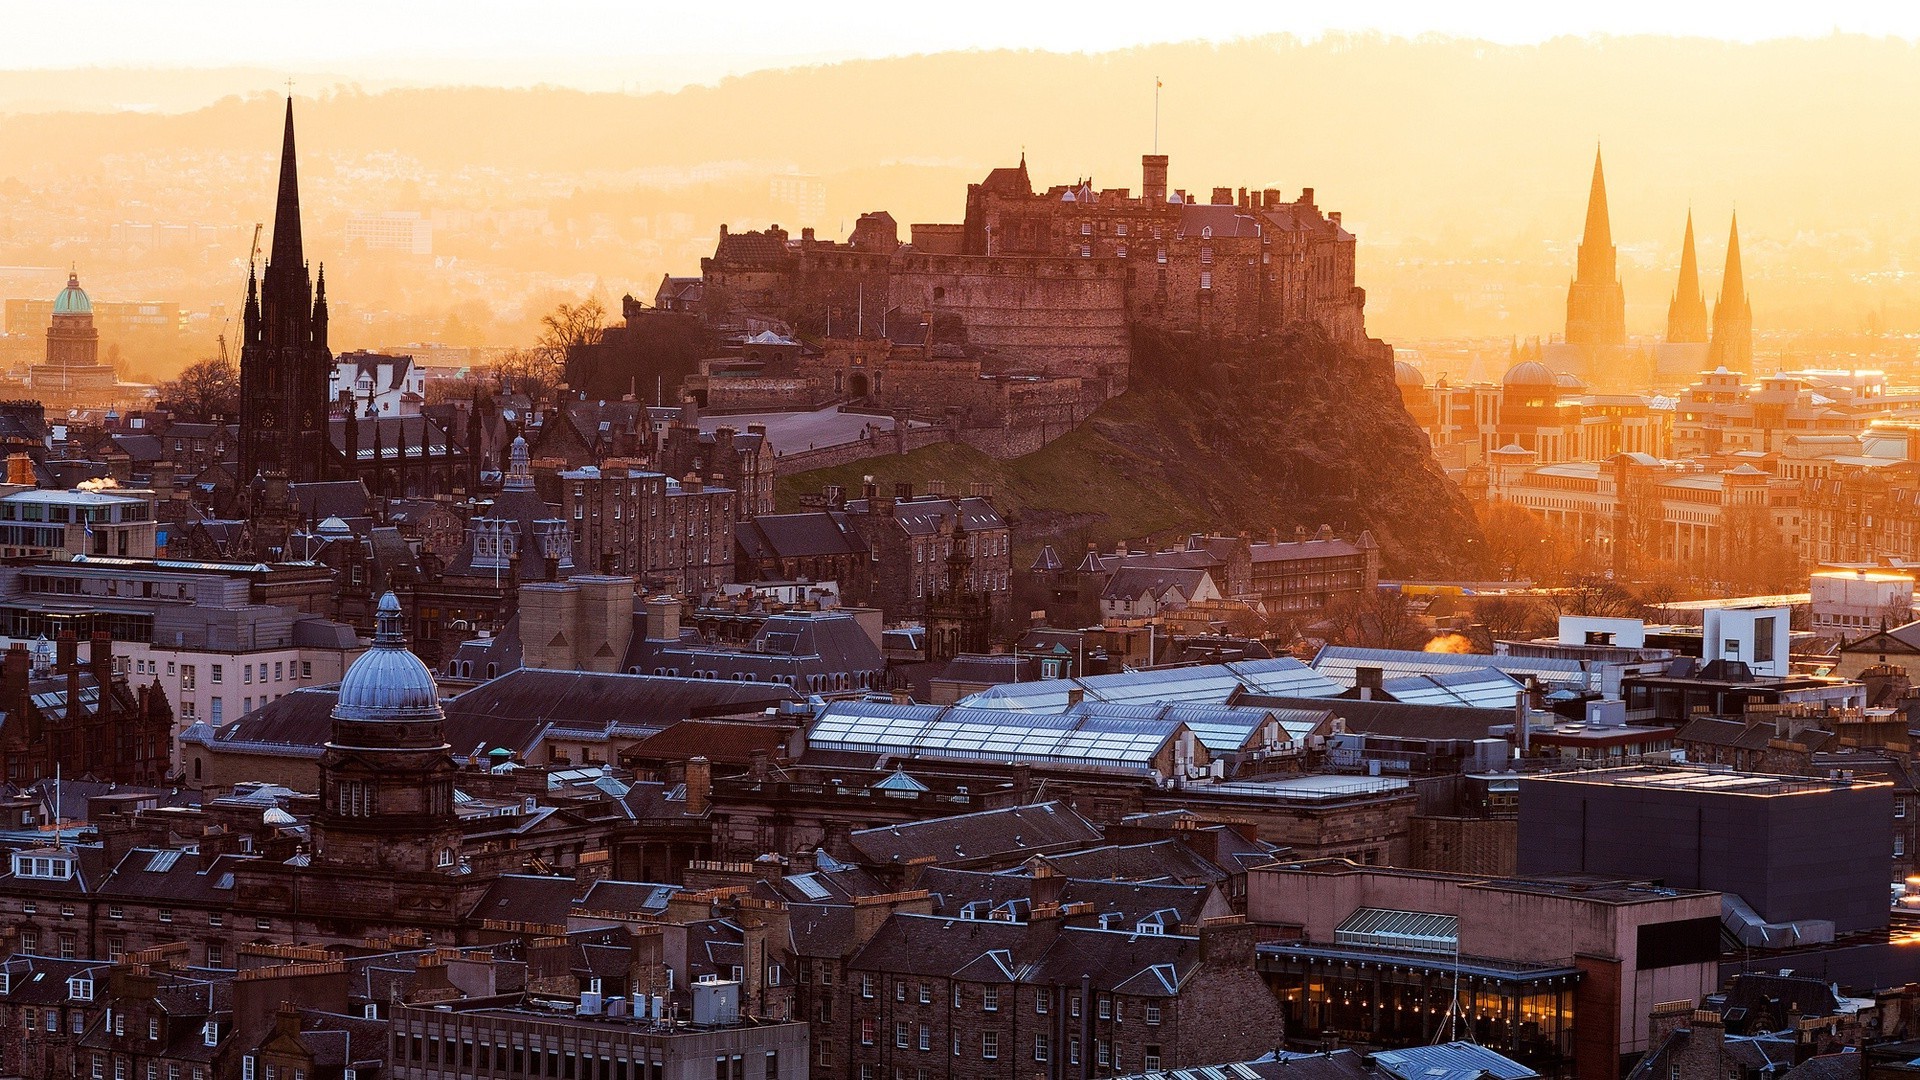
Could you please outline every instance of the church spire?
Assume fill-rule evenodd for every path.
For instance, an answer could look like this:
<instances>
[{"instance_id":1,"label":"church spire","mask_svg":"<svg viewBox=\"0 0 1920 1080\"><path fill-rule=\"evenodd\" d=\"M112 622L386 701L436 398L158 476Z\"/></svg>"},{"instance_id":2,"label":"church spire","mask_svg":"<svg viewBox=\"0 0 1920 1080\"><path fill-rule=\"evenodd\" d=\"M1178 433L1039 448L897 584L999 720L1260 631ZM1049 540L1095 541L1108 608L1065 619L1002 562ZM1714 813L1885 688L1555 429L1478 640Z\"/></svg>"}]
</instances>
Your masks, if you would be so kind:
<instances>
[{"instance_id":1,"label":"church spire","mask_svg":"<svg viewBox=\"0 0 1920 1080\"><path fill-rule=\"evenodd\" d=\"M1601 152L1597 147L1590 189L1589 200L1581 249L1583 253L1590 249L1610 249L1614 246L1611 237L1609 216ZM289 150L291 147L291 128L289 128Z\"/></svg>"},{"instance_id":2,"label":"church spire","mask_svg":"<svg viewBox=\"0 0 1920 1080\"><path fill-rule=\"evenodd\" d=\"M271 263L286 270L298 269L304 262L302 244L292 101L289 97L286 108L283 143L271 254Z\"/></svg>"},{"instance_id":3,"label":"church spire","mask_svg":"<svg viewBox=\"0 0 1920 1080\"><path fill-rule=\"evenodd\" d=\"M1617 254L1612 239L1601 155L1597 147L1584 231L1577 253L1575 276L1569 287L1566 338L1567 343L1575 345L1620 345L1625 343L1624 295L1617 271Z\"/></svg>"},{"instance_id":4,"label":"church spire","mask_svg":"<svg viewBox=\"0 0 1920 1080\"><path fill-rule=\"evenodd\" d=\"M1732 220L1721 291L1714 308L1712 334L1709 350L1709 363L1735 370L1751 370L1753 358L1751 305L1745 293L1736 212Z\"/></svg>"},{"instance_id":5,"label":"church spire","mask_svg":"<svg viewBox=\"0 0 1920 1080\"><path fill-rule=\"evenodd\" d=\"M1678 281L1670 306L1666 342L1671 343L1705 343L1708 339L1708 317L1699 278L1692 220L1688 211Z\"/></svg>"}]
</instances>

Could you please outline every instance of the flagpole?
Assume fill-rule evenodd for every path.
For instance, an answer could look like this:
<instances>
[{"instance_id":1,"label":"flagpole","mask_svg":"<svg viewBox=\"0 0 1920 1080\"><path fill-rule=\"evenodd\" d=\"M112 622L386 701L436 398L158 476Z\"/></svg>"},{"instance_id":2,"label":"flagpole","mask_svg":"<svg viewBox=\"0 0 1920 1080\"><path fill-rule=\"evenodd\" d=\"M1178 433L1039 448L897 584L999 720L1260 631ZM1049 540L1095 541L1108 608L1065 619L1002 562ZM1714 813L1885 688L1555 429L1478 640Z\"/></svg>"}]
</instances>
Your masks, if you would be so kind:
<instances>
[{"instance_id":1,"label":"flagpole","mask_svg":"<svg viewBox=\"0 0 1920 1080\"><path fill-rule=\"evenodd\" d=\"M1155 80L1154 113L1153 138L1153 153L1157 155L1158 151L1158 132L1160 108L1160 91L1162 84L1160 77L1156 75Z\"/></svg>"}]
</instances>

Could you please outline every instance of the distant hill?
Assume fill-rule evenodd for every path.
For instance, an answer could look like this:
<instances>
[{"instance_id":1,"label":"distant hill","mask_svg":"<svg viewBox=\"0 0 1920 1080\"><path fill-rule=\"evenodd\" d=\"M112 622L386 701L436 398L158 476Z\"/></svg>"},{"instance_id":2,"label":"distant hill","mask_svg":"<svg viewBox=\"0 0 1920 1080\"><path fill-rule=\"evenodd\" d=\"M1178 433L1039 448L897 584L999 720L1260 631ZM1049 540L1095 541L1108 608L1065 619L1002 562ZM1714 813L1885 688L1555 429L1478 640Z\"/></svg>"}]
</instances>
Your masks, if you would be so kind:
<instances>
[{"instance_id":1,"label":"distant hill","mask_svg":"<svg viewBox=\"0 0 1920 1080\"><path fill-rule=\"evenodd\" d=\"M1738 201L1757 327L1855 330L1867 325L1920 330L1920 295L1908 282L1920 249L1920 206L1906 189L1920 168L1920 143L1902 134L1920 126L1920 49L1910 42L1849 36L1743 44L1671 38L1561 39L1526 47L1456 39L1334 36L1310 44L1279 36L1218 45L1174 44L1099 54L959 52L768 71L662 94L472 87L333 89L300 100L303 192L324 221L309 249L332 262L340 220L349 209L548 213L552 230L525 244L511 223L447 224L436 238L467 267L486 266L457 298L434 292L431 278L397 274L379 298L406 314L477 296L496 307L518 306L557 277L603 283L603 300L650 287L662 272L691 273L721 223L811 225L837 239L863 209L888 208L902 223L959 219L966 182L1025 153L1036 180L1138 186L1139 156L1153 141L1153 79L1164 81L1159 138L1177 187L1309 187L1358 234L1373 331L1386 339L1557 332L1595 143L1604 142L1631 329L1643 334L1663 327L1686 208L1695 208L1710 303L1728 214ZM104 225L125 218L250 223L269 214L279 99L257 93L259 72L235 72L233 97L179 114L38 111L0 116L0 264L62 265L84 256L20 210L40 192ZM769 177L791 171L819 178L825 194L815 210L770 201ZM75 105L137 99L138 73L102 72ZM42 107L65 86L16 73L0 80L8 98ZM208 291L234 289L231 265L181 270ZM371 302L343 272L341 304ZM140 293L194 294L159 277ZM532 285L511 276L524 269L547 277Z\"/></svg>"},{"instance_id":2,"label":"distant hill","mask_svg":"<svg viewBox=\"0 0 1920 1080\"><path fill-rule=\"evenodd\" d=\"M1192 530L1312 530L1324 523L1347 535L1372 529L1389 573L1446 574L1467 569L1466 553L1481 536L1467 503L1430 457L1423 435L1400 404L1389 362L1345 353L1316 329L1303 325L1252 346L1148 336L1137 341L1132 389L1098 409L1085 424L1036 453L1010 461L996 461L969 448L947 444L782 478L776 494L782 510L796 509L801 498L837 483L856 495L868 474L887 491L895 481L910 481L922 492L928 480L992 483L997 506L1015 518L1016 569L1026 566L1046 542L1070 562L1090 543L1108 549L1116 540L1151 535L1168 544Z\"/></svg>"}]
</instances>

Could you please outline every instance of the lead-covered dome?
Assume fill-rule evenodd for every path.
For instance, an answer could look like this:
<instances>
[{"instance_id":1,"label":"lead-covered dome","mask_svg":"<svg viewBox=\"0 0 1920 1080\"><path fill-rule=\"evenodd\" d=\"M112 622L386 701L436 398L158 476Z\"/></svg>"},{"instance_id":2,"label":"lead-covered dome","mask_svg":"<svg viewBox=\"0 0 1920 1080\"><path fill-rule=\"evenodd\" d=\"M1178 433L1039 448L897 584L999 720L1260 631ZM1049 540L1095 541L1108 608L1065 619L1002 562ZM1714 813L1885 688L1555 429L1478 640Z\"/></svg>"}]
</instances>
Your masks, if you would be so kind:
<instances>
[{"instance_id":1,"label":"lead-covered dome","mask_svg":"<svg viewBox=\"0 0 1920 1080\"><path fill-rule=\"evenodd\" d=\"M1424 376L1417 367L1403 360L1396 360L1394 365L1395 379L1397 385L1403 387L1424 387L1425 383Z\"/></svg>"},{"instance_id":2,"label":"lead-covered dome","mask_svg":"<svg viewBox=\"0 0 1920 1080\"><path fill-rule=\"evenodd\" d=\"M377 612L377 628L371 648L351 665L340 683L334 718L346 720L408 720L437 716L440 712L437 689L431 673L422 661L407 648L401 628L401 608L395 595L391 591L381 597Z\"/></svg>"},{"instance_id":3,"label":"lead-covered dome","mask_svg":"<svg viewBox=\"0 0 1920 1080\"><path fill-rule=\"evenodd\" d=\"M1552 369L1538 361L1528 360L1513 365L1506 373L1502 381L1504 386L1533 386L1554 387L1556 383L1556 376Z\"/></svg>"},{"instance_id":4,"label":"lead-covered dome","mask_svg":"<svg viewBox=\"0 0 1920 1080\"><path fill-rule=\"evenodd\" d=\"M54 303L54 315L92 315L91 301L78 282L77 272L72 272L66 286L57 296Z\"/></svg>"}]
</instances>

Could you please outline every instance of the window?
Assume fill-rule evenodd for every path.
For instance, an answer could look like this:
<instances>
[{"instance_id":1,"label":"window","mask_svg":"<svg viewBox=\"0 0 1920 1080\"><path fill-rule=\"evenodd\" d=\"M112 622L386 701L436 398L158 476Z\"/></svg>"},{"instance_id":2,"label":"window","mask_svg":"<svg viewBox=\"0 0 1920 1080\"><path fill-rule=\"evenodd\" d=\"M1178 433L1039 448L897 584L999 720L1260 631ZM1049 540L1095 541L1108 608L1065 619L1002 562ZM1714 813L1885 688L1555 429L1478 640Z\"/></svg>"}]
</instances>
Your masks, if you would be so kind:
<instances>
[{"instance_id":1,"label":"window","mask_svg":"<svg viewBox=\"0 0 1920 1080\"><path fill-rule=\"evenodd\" d=\"M159 1029L159 1021L157 1017L149 1017L148 1022L148 1030L147 1039L150 1041L156 1041L160 1038Z\"/></svg>"},{"instance_id":2,"label":"window","mask_svg":"<svg viewBox=\"0 0 1920 1080\"><path fill-rule=\"evenodd\" d=\"M982 1032L982 1058L986 1060L996 1060L999 1055L999 1033L992 1031Z\"/></svg>"},{"instance_id":3,"label":"window","mask_svg":"<svg viewBox=\"0 0 1920 1080\"><path fill-rule=\"evenodd\" d=\"M1045 1062L1049 1060L1049 1039L1045 1033L1034 1036L1033 1053L1033 1060L1037 1062Z\"/></svg>"},{"instance_id":4,"label":"window","mask_svg":"<svg viewBox=\"0 0 1920 1080\"><path fill-rule=\"evenodd\" d=\"M895 994L895 1000L898 1002L905 1002L906 998L906 984L904 980L895 980L894 986Z\"/></svg>"},{"instance_id":5,"label":"window","mask_svg":"<svg viewBox=\"0 0 1920 1080\"><path fill-rule=\"evenodd\" d=\"M223 699L217 696L211 699L210 708L210 721L216 726L223 724Z\"/></svg>"},{"instance_id":6,"label":"window","mask_svg":"<svg viewBox=\"0 0 1920 1080\"><path fill-rule=\"evenodd\" d=\"M255 922L256 930L265 931L272 929L272 920L268 917L256 917Z\"/></svg>"},{"instance_id":7,"label":"window","mask_svg":"<svg viewBox=\"0 0 1920 1080\"><path fill-rule=\"evenodd\" d=\"M1150 1025L1158 1025L1161 1021L1161 1011L1158 1005L1148 1004L1145 1008L1145 1022Z\"/></svg>"},{"instance_id":8,"label":"window","mask_svg":"<svg viewBox=\"0 0 1920 1080\"><path fill-rule=\"evenodd\" d=\"M1200 275L1200 288L1203 290L1210 290L1212 286L1212 278L1211 271L1202 271Z\"/></svg>"},{"instance_id":9,"label":"window","mask_svg":"<svg viewBox=\"0 0 1920 1080\"><path fill-rule=\"evenodd\" d=\"M1899 797L1895 799L1894 808L1894 817L1897 819L1904 819L1907 815L1907 803L1905 797Z\"/></svg>"},{"instance_id":10,"label":"window","mask_svg":"<svg viewBox=\"0 0 1920 1080\"><path fill-rule=\"evenodd\" d=\"M1049 1012L1049 998L1047 992L1043 989L1036 995L1034 1003L1036 1014L1044 1015Z\"/></svg>"},{"instance_id":11,"label":"window","mask_svg":"<svg viewBox=\"0 0 1920 1080\"><path fill-rule=\"evenodd\" d=\"M958 1057L962 1054L961 1035L957 1032L953 1032L951 1039L951 1048L952 1056Z\"/></svg>"},{"instance_id":12,"label":"window","mask_svg":"<svg viewBox=\"0 0 1920 1080\"><path fill-rule=\"evenodd\" d=\"M70 977L67 982L68 992L68 999L77 1001L92 1001L94 994L94 985L90 976L86 975Z\"/></svg>"},{"instance_id":13,"label":"window","mask_svg":"<svg viewBox=\"0 0 1920 1080\"><path fill-rule=\"evenodd\" d=\"M211 664L210 671L211 682L215 685L219 685L223 683L223 664ZM250 1076L245 1080L251 1080Z\"/></svg>"},{"instance_id":14,"label":"window","mask_svg":"<svg viewBox=\"0 0 1920 1080\"><path fill-rule=\"evenodd\" d=\"M993 1012L998 1011L999 995L999 988L995 986L989 986L983 989L982 1000L982 1007L984 1012Z\"/></svg>"},{"instance_id":15,"label":"window","mask_svg":"<svg viewBox=\"0 0 1920 1080\"><path fill-rule=\"evenodd\" d=\"M765 1051L764 1080L777 1080L778 1072L778 1052L774 1050ZM354 1080L351 1076L345 1080Z\"/></svg>"},{"instance_id":16,"label":"window","mask_svg":"<svg viewBox=\"0 0 1920 1080\"><path fill-rule=\"evenodd\" d=\"M1144 1049L1144 1058L1143 1067L1145 1071L1152 1072L1160 1070L1161 1066L1161 1050L1159 1044L1147 1044Z\"/></svg>"},{"instance_id":17,"label":"window","mask_svg":"<svg viewBox=\"0 0 1920 1080\"><path fill-rule=\"evenodd\" d=\"M164 923L171 923L173 920L173 910L170 908L159 908L157 915L158 921Z\"/></svg>"},{"instance_id":18,"label":"window","mask_svg":"<svg viewBox=\"0 0 1920 1080\"><path fill-rule=\"evenodd\" d=\"M224 922L224 918L223 913L217 912L211 912L208 917L208 926L212 928L218 928L223 926Z\"/></svg>"},{"instance_id":19,"label":"window","mask_svg":"<svg viewBox=\"0 0 1920 1080\"><path fill-rule=\"evenodd\" d=\"M1082 1001L1080 995L1076 994L1069 997L1069 1015L1073 1018L1077 1018L1081 1017Z\"/></svg>"},{"instance_id":20,"label":"window","mask_svg":"<svg viewBox=\"0 0 1920 1080\"><path fill-rule=\"evenodd\" d=\"M864 999L872 999L874 996L874 986L872 974L862 974L860 978L860 996Z\"/></svg>"},{"instance_id":21,"label":"window","mask_svg":"<svg viewBox=\"0 0 1920 1080\"><path fill-rule=\"evenodd\" d=\"M917 1046L920 1051L930 1051L931 1047L931 1030L930 1025L924 1023L919 1025Z\"/></svg>"},{"instance_id":22,"label":"window","mask_svg":"<svg viewBox=\"0 0 1920 1080\"><path fill-rule=\"evenodd\" d=\"M180 688L189 691L196 689L196 665L188 664L182 664L180 670Z\"/></svg>"},{"instance_id":23,"label":"window","mask_svg":"<svg viewBox=\"0 0 1920 1080\"><path fill-rule=\"evenodd\" d=\"M206 961L209 967L219 968L224 966L224 949L222 945L217 943L209 943L206 948Z\"/></svg>"},{"instance_id":24,"label":"window","mask_svg":"<svg viewBox=\"0 0 1920 1080\"><path fill-rule=\"evenodd\" d=\"M1104 1068L1112 1064L1112 1058L1110 1044L1106 1039L1096 1040L1096 1063Z\"/></svg>"},{"instance_id":25,"label":"window","mask_svg":"<svg viewBox=\"0 0 1920 1080\"><path fill-rule=\"evenodd\" d=\"M313 677L312 672L312 662L303 660L301 663L301 679L310 679Z\"/></svg>"},{"instance_id":26,"label":"window","mask_svg":"<svg viewBox=\"0 0 1920 1080\"><path fill-rule=\"evenodd\" d=\"M1893 839L1893 855L1896 857L1902 857L1906 854L1905 849L1905 836L1896 835Z\"/></svg>"},{"instance_id":27,"label":"window","mask_svg":"<svg viewBox=\"0 0 1920 1080\"><path fill-rule=\"evenodd\" d=\"M242 664L243 684L247 685L251 685L253 681L254 668L251 663ZM269 1080L273 1080L270 1076Z\"/></svg>"},{"instance_id":28,"label":"window","mask_svg":"<svg viewBox=\"0 0 1920 1080\"><path fill-rule=\"evenodd\" d=\"M917 988L918 992L918 1002L923 1005L930 1005L931 997L930 987L923 982L918 984Z\"/></svg>"},{"instance_id":29,"label":"window","mask_svg":"<svg viewBox=\"0 0 1920 1080\"><path fill-rule=\"evenodd\" d=\"M1079 1037L1073 1036L1068 1038L1068 1064L1079 1065L1081 1058L1081 1046Z\"/></svg>"},{"instance_id":30,"label":"window","mask_svg":"<svg viewBox=\"0 0 1920 1080\"><path fill-rule=\"evenodd\" d=\"M875 1037L875 1021L871 1018L863 1018L860 1023L860 1032L859 1036L861 1045L866 1046L873 1045Z\"/></svg>"},{"instance_id":31,"label":"window","mask_svg":"<svg viewBox=\"0 0 1920 1080\"><path fill-rule=\"evenodd\" d=\"M253 1055L245 1055L242 1059L242 1080L255 1080L255 1059Z\"/></svg>"},{"instance_id":32,"label":"window","mask_svg":"<svg viewBox=\"0 0 1920 1080\"><path fill-rule=\"evenodd\" d=\"M909 1031L907 1023L903 1021L896 1021L894 1028L895 1047L904 1049L909 1047Z\"/></svg>"},{"instance_id":33,"label":"window","mask_svg":"<svg viewBox=\"0 0 1920 1080\"><path fill-rule=\"evenodd\" d=\"M109 919L118 920L124 919L124 908L119 905L110 905L108 911Z\"/></svg>"},{"instance_id":34,"label":"window","mask_svg":"<svg viewBox=\"0 0 1920 1080\"><path fill-rule=\"evenodd\" d=\"M1099 1019L1108 1020L1112 1018L1112 1000L1103 995L1097 1001Z\"/></svg>"},{"instance_id":35,"label":"window","mask_svg":"<svg viewBox=\"0 0 1920 1080\"><path fill-rule=\"evenodd\" d=\"M963 987L956 982L952 987L951 1003L953 1008L957 1009L963 1007L964 1001L964 996Z\"/></svg>"}]
</instances>

